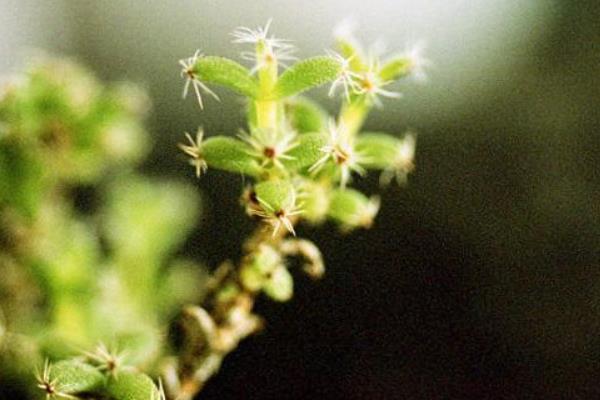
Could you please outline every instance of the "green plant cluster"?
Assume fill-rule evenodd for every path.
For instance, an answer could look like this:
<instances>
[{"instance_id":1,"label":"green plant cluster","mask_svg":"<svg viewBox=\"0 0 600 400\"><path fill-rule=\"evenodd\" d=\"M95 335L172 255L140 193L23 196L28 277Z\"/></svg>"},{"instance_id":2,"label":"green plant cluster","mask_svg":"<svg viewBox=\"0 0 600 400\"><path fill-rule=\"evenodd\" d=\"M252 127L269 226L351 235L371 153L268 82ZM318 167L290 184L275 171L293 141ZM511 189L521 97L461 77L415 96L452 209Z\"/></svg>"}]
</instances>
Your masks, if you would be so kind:
<instances>
[{"instance_id":1,"label":"green plant cluster","mask_svg":"<svg viewBox=\"0 0 600 400\"><path fill-rule=\"evenodd\" d=\"M406 77L421 78L426 64L418 48L386 58L362 48L350 33L336 37L337 52L298 61L289 42L269 35L269 23L263 28L234 30L234 42L253 47L242 55L253 64L248 68L230 59L197 54L180 62L185 83L184 96L191 88L203 108L203 92L219 99L209 85L216 84L230 89L247 99L247 128L236 136L205 136L201 128L181 146L198 176L214 168L250 178L240 198L247 215L259 221L256 229L243 243L243 256L237 262L225 261L203 285L200 266L174 255L192 228L199 212L197 191L181 184L146 178L135 171L150 146L140 121L148 107L144 94L131 85L103 86L86 70L69 61L47 60L36 64L3 89L0 102L0 381L18 382L32 397L131 400L166 399L191 400L220 368L223 359L244 339L265 326L253 305L260 294L279 302L291 299L295 290L290 258L302 259L303 270L314 279L324 275L324 261L317 245L295 235L301 223L319 225L331 220L345 231L371 227L380 207L378 195L369 196L351 187L356 178L377 170L384 185L395 179L402 185L413 168L416 136L408 132L402 137L362 129L370 109L382 105L381 97L400 98L389 86ZM304 95L308 90L330 83L329 95L341 94L340 111L334 116ZM177 340L166 343L168 326ZM31 370L34 365L39 367L34 381Z\"/></svg>"},{"instance_id":2,"label":"green plant cluster","mask_svg":"<svg viewBox=\"0 0 600 400\"><path fill-rule=\"evenodd\" d=\"M362 124L374 105L381 105L380 97L400 97L399 93L389 91L386 87L398 80L417 73L424 61L406 53L383 60L374 54L367 55L352 37L337 37L339 52L298 61L280 73L281 61L290 58L290 45L285 41L268 36L268 28L255 30L243 28L235 32L236 42L254 44L250 57L256 62L251 71L233 60L196 53L193 57L182 61L182 75L187 79L186 86L193 85L201 107L203 90L217 97L207 85L213 83L229 88L248 99L248 131L242 131L236 138L229 136L212 136L206 139L201 129L194 138L187 134L188 143L180 146L190 157L198 176L211 167L251 177L255 183L246 197L248 214L260 216L274 227L275 234L282 225L293 233L288 221L292 215L313 223L320 223L329 218L346 228L368 227L377 213L378 201L348 187L355 175L364 176L368 170L380 170L382 183L389 183L394 176L402 184L413 167L415 136L410 133L401 138L379 132L362 131ZM304 91L331 82L331 95L338 87L344 91L340 113L335 119L316 103L301 95Z\"/></svg>"},{"instance_id":3,"label":"green plant cluster","mask_svg":"<svg viewBox=\"0 0 600 400\"><path fill-rule=\"evenodd\" d=\"M34 397L74 398L84 393L108 399L159 399L159 391L154 382L140 371L151 373L166 350L164 328L183 303L198 299L201 269L189 261L173 258L174 254L194 225L198 212L198 195L194 189L180 183L147 178L134 171L149 149L149 138L141 123L149 105L145 92L130 84L102 85L89 71L70 61L43 58L6 85L0 97L0 383L3 388L16 387ZM39 370L36 385L32 371L36 366Z\"/></svg>"},{"instance_id":4,"label":"green plant cluster","mask_svg":"<svg viewBox=\"0 0 600 400\"><path fill-rule=\"evenodd\" d=\"M254 182L241 196L248 215L257 217L272 227L273 238L285 230L295 235L294 225L302 221L318 224L330 219L345 229L371 226L379 208L379 197L370 197L348 186L355 175L364 176L368 170L382 170L381 181L386 184L395 176L401 184L413 167L415 137L410 133L401 138L379 132L362 131L362 124L372 107L380 103L379 96L396 97L400 94L383 89L394 82L415 72L417 62L410 55L404 54L381 61L378 56L367 55L352 37L338 37L337 43L339 52L298 61L281 73L280 59L289 60L291 46L285 41L268 36L268 27L255 30L241 28L234 32L235 42L253 44L254 68L250 70L232 60L197 54L182 62L182 74L195 89L202 107L201 90L217 95L206 85L212 83L224 86L244 96L248 101L248 131L242 131L237 137L225 136L204 137L204 132L200 129L195 138L187 134L188 143L179 146L190 158L198 177L210 167L252 177ZM263 247L257 249L255 268L242 270L243 284L255 290L265 288L268 295L278 300L287 300L291 295L290 278L274 266L281 263L280 251ZM316 103L300 94L325 83L332 83L332 94L338 86L344 90L340 114L335 119ZM256 278L261 275L269 275L271 279L279 279L289 290L274 296L269 279L260 284Z\"/></svg>"},{"instance_id":5,"label":"green plant cluster","mask_svg":"<svg viewBox=\"0 0 600 400\"><path fill-rule=\"evenodd\" d=\"M247 99L247 127L235 137L228 135L206 137L200 128L195 137L186 134L187 143L180 145L198 176L214 168L249 177L251 182L241 194L241 200L247 214L259 221L259 227L244 243L244 255L237 265L225 263L217 271L215 284L201 307L191 307L186 310L184 324L187 342L171 365L165 384L168 393L175 398L188 399L201 389L206 380L217 371L222 360L242 339L261 328L263 320L252 310L256 296L263 294L276 301L288 301L293 295L293 277L289 270L289 258L304 258L304 270L316 279L325 272L319 248L309 240L296 238L296 227L303 222L315 225L331 220L345 231L371 227L379 209L379 197L366 195L349 186L357 176L365 176L369 170L380 171L381 184L388 184L393 178L402 184L413 167L415 136L409 132L400 138L386 133L365 131L362 126L370 110L381 105L381 97L397 98L401 95L388 89L394 82L410 76L421 77L426 63L417 49L383 59L377 53L364 50L350 34L336 37L337 52L301 60L293 56L294 49L289 42L269 35L269 23L262 29L239 28L233 32L234 42L252 47L241 55L253 63L250 68L227 58L202 55L199 50L191 57L180 61L185 82L184 95L193 87L200 107L204 107L203 92L217 99L218 95L209 87L213 83L227 88ZM342 101L339 113L333 117L321 106L303 96L306 91L330 83L330 95L341 92Z\"/></svg>"}]
</instances>

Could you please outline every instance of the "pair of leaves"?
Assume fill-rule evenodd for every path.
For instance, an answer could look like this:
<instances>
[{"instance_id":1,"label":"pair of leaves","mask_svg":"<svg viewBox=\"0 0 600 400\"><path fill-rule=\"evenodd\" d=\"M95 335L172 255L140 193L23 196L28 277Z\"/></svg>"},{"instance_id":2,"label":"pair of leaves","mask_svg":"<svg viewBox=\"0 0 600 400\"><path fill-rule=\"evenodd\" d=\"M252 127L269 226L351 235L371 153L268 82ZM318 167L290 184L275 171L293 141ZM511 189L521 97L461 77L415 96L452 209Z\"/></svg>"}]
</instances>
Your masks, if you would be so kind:
<instances>
[{"instance_id":1,"label":"pair of leaves","mask_svg":"<svg viewBox=\"0 0 600 400\"><path fill-rule=\"evenodd\" d=\"M203 142L201 146L202 157L209 167L255 177L260 175L263 171L255 156L253 156L250 146L242 141L231 137L221 136L214 136ZM285 154L292 158L281 160L286 168L292 170L298 170L309 166L315 163L322 155L321 149L326 142L325 136L320 133L308 133L297 136L298 145Z\"/></svg>"},{"instance_id":2,"label":"pair of leaves","mask_svg":"<svg viewBox=\"0 0 600 400\"><path fill-rule=\"evenodd\" d=\"M106 377L95 367L77 360L62 360L49 367L48 381L59 395L76 396L80 394L87 394L108 395L110 399L117 400L160 400L160 395L158 389L150 377L141 373L126 371L122 371L114 376Z\"/></svg>"},{"instance_id":3,"label":"pair of leaves","mask_svg":"<svg viewBox=\"0 0 600 400\"><path fill-rule=\"evenodd\" d=\"M273 91L267 97L260 100L269 100L283 98L292 96L336 79L341 71L340 63L330 57L320 56L300 61L282 73L277 82ZM227 87L244 96L255 99L259 98L259 82L245 67L236 62L226 58L213 56L206 56L198 59L192 67L191 72L198 80L207 83L213 83Z\"/></svg>"}]
</instances>

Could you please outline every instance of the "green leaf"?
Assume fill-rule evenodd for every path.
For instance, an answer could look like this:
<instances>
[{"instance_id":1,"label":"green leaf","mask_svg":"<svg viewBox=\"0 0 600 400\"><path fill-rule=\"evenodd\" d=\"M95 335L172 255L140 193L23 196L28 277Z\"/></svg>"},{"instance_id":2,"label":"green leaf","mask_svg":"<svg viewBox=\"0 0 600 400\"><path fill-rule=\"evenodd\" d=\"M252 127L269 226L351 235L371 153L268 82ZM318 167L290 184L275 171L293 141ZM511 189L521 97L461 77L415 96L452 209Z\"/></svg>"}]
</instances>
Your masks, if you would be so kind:
<instances>
[{"instance_id":1,"label":"green leaf","mask_svg":"<svg viewBox=\"0 0 600 400\"><path fill-rule=\"evenodd\" d=\"M261 289L263 285L265 280L265 276L252 264L246 264L241 268L240 273L240 280L245 288L251 291L257 291Z\"/></svg>"},{"instance_id":2,"label":"green leaf","mask_svg":"<svg viewBox=\"0 0 600 400\"><path fill-rule=\"evenodd\" d=\"M255 185L255 190L257 197L262 205L266 205L268 211L277 211L283 209L289 210L291 208L295 205L295 190L290 182L278 180L268 181L259 183Z\"/></svg>"},{"instance_id":3,"label":"green leaf","mask_svg":"<svg viewBox=\"0 0 600 400\"><path fill-rule=\"evenodd\" d=\"M103 374L94 367L79 361L73 360L64 360L51 365L49 379L50 382L55 382L55 389L59 392L67 394L75 394L87 392L94 392L101 388L104 384L105 379Z\"/></svg>"},{"instance_id":4,"label":"green leaf","mask_svg":"<svg viewBox=\"0 0 600 400\"><path fill-rule=\"evenodd\" d=\"M268 275L277 267L282 265L282 257L279 251L271 246L267 245L261 245L253 254L252 264L256 270L260 273L264 275Z\"/></svg>"},{"instance_id":5,"label":"green leaf","mask_svg":"<svg viewBox=\"0 0 600 400\"><path fill-rule=\"evenodd\" d=\"M338 37L336 40L336 45L342 57L350 61L349 62L350 70L357 72L367 71L368 66L364 60L364 52L360 45L355 41L351 39L342 37Z\"/></svg>"},{"instance_id":6,"label":"green leaf","mask_svg":"<svg viewBox=\"0 0 600 400\"><path fill-rule=\"evenodd\" d=\"M366 132L358 135L355 146L356 151L365 159L360 164L369 169L384 169L390 166L394 161L397 156L398 149L402 143L401 139L395 137L384 133L376 132Z\"/></svg>"},{"instance_id":7,"label":"green leaf","mask_svg":"<svg viewBox=\"0 0 600 400\"><path fill-rule=\"evenodd\" d=\"M302 183L300 191L302 194L302 209L303 211L302 218L314 224L322 222L326 216L329 208L331 191L329 185L323 182L306 179Z\"/></svg>"},{"instance_id":8,"label":"green leaf","mask_svg":"<svg viewBox=\"0 0 600 400\"><path fill-rule=\"evenodd\" d=\"M286 103L285 106L286 113L288 116L294 129L300 133L313 132L319 132L325 129L328 117L327 112L318 104L305 97L300 97Z\"/></svg>"},{"instance_id":9,"label":"green leaf","mask_svg":"<svg viewBox=\"0 0 600 400\"><path fill-rule=\"evenodd\" d=\"M292 149L286 154L294 159L283 160L283 163L287 168L296 170L313 165L325 154L321 150L327 143L327 139L324 134L315 132L316 133L309 133L298 136L297 140L298 145Z\"/></svg>"},{"instance_id":10,"label":"green leaf","mask_svg":"<svg viewBox=\"0 0 600 400\"><path fill-rule=\"evenodd\" d=\"M230 137L220 136L216 136L210 138L203 142L201 146L202 156L207 163L209 167L223 170L231 172L241 173L246 175L255 176L262 171L256 160L249 154L250 148L247 144L239 140Z\"/></svg>"},{"instance_id":11,"label":"green leaf","mask_svg":"<svg viewBox=\"0 0 600 400\"><path fill-rule=\"evenodd\" d=\"M250 290L257 291L261 289L273 271L284 265L280 252L276 250L272 246L263 244L258 247L252 254L250 259L245 263L240 272L240 277L241 281L246 288Z\"/></svg>"},{"instance_id":12,"label":"green leaf","mask_svg":"<svg viewBox=\"0 0 600 400\"><path fill-rule=\"evenodd\" d=\"M190 260L181 259L177 259L170 263L161 280L157 295L161 299L157 303L162 315L174 315L175 311L185 304L194 303L198 303L202 298L204 292L201 288L205 288L209 278L207 268Z\"/></svg>"},{"instance_id":13,"label":"green leaf","mask_svg":"<svg viewBox=\"0 0 600 400\"><path fill-rule=\"evenodd\" d=\"M253 98L256 97L258 90L258 85L256 80L245 67L234 61L225 58L213 56L206 56L198 59L194 65L191 71L198 80L207 83L215 83L229 88L242 95Z\"/></svg>"},{"instance_id":14,"label":"green leaf","mask_svg":"<svg viewBox=\"0 0 600 400\"><path fill-rule=\"evenodd\" d=\"M319 56L300 61L289 68L280 76L275 88L275 98L283 98L298 94L309 89L316 87L328 82L335 80L341 71L341 67L340 63L331 57L323 56Z\"/></svg>"},{"instance_id":15,"label":"green leaf","mask_svg":"<svg viewBox=\"0 0 600 400\"><path fill-rule=\"evenodd\" d=\"M390 60L385 63L380 69L378 74L382 81L386 82L396 80L405 76L409 74L412 66L411 60L406 57L402 56Z\"/></svg>"},{"instance_id":16,"label":"green leaf","mask_svg":"<svg viewBox=\"0 0 600 400\"><path fill-rule=\"evenodd\" d=\"M114 182L108 187L107 200L104 217L104 231L111 249L119 255L131 259L140 260L141 265L119 266L123 268L129 268L136 271L137 279L141 279L144 270L161 265L149 261L157 259L160 260L182 242L193 227L200 210L198 195L193 188L177 182L145 178L132 175L122 177Z\"/></svg>"},{"instance_id":17,"label":"green leaf","mask_svg":"<svg viewBox=\"0 0 600 400\"><path fill-rule=\"evenodd\" d=\"M282 302L287 301L293 296L293 279L286 267L279 267L272 272L263 287L263 291L273 300Z\"/></svg>"},{"instance_id":18,"label":"green leaf","mask_svg":"<svg viewBox=\"0 0 600 400\"><path fill-rule=\"evenodd\" d=\"M128 372L121 372L115 376L110 378L107 384L107 393L115 400L157 400L160 398L158 389L150 377L142 373Z\"/></svg>"},{"instance_id":19,"label":"green leaf","mask_svg":"<svg viewBox=\"0 0 600 400\"><path fill-rule=\"evenodd\" d=\"M340 223L344 228L366 227L370 227L379 209L379 200L375 197L370 199L360 192L352 189L338 189L333 192L328 213L328 216Z\"/></svg>"}]
</instances>

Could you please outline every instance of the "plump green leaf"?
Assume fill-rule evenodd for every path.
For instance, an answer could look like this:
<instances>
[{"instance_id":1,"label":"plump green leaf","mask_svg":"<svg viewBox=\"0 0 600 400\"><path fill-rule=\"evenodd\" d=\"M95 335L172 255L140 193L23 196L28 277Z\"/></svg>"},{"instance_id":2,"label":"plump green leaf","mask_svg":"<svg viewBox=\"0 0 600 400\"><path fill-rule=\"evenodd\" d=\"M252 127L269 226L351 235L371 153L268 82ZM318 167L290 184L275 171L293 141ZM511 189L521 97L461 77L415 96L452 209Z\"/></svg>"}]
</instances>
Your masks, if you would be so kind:
<instances>
[{"instance_id":1,"label":"plump green leaf","mask_svg":"<svg viewBox=\"0 0 600 400\"><path fill-rule=\"evenodd\" d=\"M329 208L330 198L330 186L321 182L307 179L302 182L301 189L302 196L301 197L303 214L302 217L312 223L316 224L322 222L326 216Z\"/></svg>"},{"instance_id":2,"label":"plump green leaf","mask_svg":"<svg viewBox=\"0 0 600 400\"><path fill-rule=\"evenodd\" d=\"M257 197L262 205L267 207L267 211L277 211L283 209L289 210L291 208L295 205L295 190L291 183L287 181L277 180L272 181L267 181L259 183L255 185L255 190Z\"/></svg>"},{"instance_id":3,"label":"plump green leaf","mask_svg":"<svg viewBox=\"0 0 600 400\"><path fill-rule=\"evenodd\" d=\"M277 251L274 247L267 245L261 245L253 255L252 261L251 263L258 272L264 275L270 274L274 269L282 265L282 257L279 251Z\"/></svg>"},{"instance_id":4,"label":"plump green leaf","mask_svg":"<svg viewBox=\"0 0 600 400\"><path fill-rule=\"evenodd\" d=\"M341 67L340 63L331 57L323 56L319 56L300 61L295 64L285 71L280 77L276 85L274 97L279 98L289 97L331 81L335 80L341 71Z\"/></svg>"},{"instance_id":5,"label":"plump green leaf","mask_svg":"<svg viewBox=\"0 0 600 400\"><path fill-rule=\"evenodd\" d=\"M113 400L159 400L160 398L158 389L150 377L142 373L128 372L121 372L115 376L110 378L107 384L107 391Z\"/></svg>"},{"instance_id":6,"label":"plump green leaf","mask_svg":"<svg viewBox=\"0 0 600 400\"><path fill-rule=\"evenodd\" d=\"M274 270L283 265L283 261L280 252L270 245L261 245L254 251L249 259L243 266L240 272L240 277L241 281L246 288L250 290L257 291L261 289Z\"/></svg>"},{"instance_id":7,"label":"plump green leaf","mask_svg":"<svg viewBox=\"0 0 600 400\"><path fill-rule=\"evenodd\" d=\"M226 58L211 56L206 56L198 59L193 66L192 72L197 79L203 82L210 83L215 83L229 88L242 95L253 98L256 97L258 90L258 85L256 80L245 67L236 62Z\"/></svg>"},{"instance_id":8,"label":"plump green leaf","mask_svg":"<svg viewBox=\"0 0 600 400\"><path fill-rule=\"evenodd\" d=\"M263 290L271 299L282 302L287 301L293 296L293 279L286 267L279 267L272 272L266 281L263 287Z\"/></svg>"},{"instance_id":9,"label":"plump green leaf","mask_svg":"<svg viewBox=\"0 0 600 400\"><path fill-rule=\"evenodd\" d=\"M281 253L273 247L269 245L260 245L257 250L253 252L251 258L243 266L240 272L240 278L245 288L255 291L261 290L272 277L276 270L284 268L284 265Z\"/></svg>"},{"instance_id":10,"label":"plump green leaf","mask_svg":"<svg viewBox=\"0 0 600 400\"><path fill-rule=\"evenodd\" d=\"M263 285L265 280L265 276L261 272L257 270L253 264L246 264L241 268L240 273L240 280L244 287L249 290L253 291L257 291L261 289Z\"/></svg>"},{"instance_id":11,"label":"plump green leaf","mask_svg":"<svg viewBox=\"0 0 600 400\"><path fill-rule=\"evenodd\" d=\"M365 132L357 136L355 148L364 159L362 163L363 166L370 169L384 169L388 167L393 163L398 151L399 147L402 143L401 139L395 137L384 133L376 132Z\"/></svg>"},{"instance_id":12,"label":"plump green leaf","mask_svg":"<svg viewBox=\"0 0 600 400\"><path fill-rule=\"evenodd\" d=\"M324 154L321 149L326 145L327 139L324 134L315 132L316 133L309 133L298 136L297 141L298 141L298 145L292 149L286 154L293 158L283 162L286 167L290 169L299 169L310 166L316 163Z\"/></svg>"},{"instance_id":13,"label":"plump green leaf","mask_svg":"<svg viewBox=\"0 0 600 400\"><path fill-rule=\"evenodd\" d=\"M379 72L379 76L384 82L396 80L405 76L410 73L411 65L411 60L405 56L401 56L392 59L386 62L381 68Z\"/></svg>"},{"instance_id":14,"label":"plump green leaf","mask_svg":"<svg viewBox=\"0 0 600 400\"><path fill-rule=\"evenodd\" d=\"M64 360L51 365L49 379L51 382L55 382L55 387L56 391L67 394L89 393L97 391L104 385L105 378L101 372L91 365L75 360Z\"/></svg>"},{"instance_id":15,"label":"plump green leaf","mask_svg":"<svg viewBox=\"0 0 600 400\"><path fill-rule=\"evenodd\" d=\"M364 52L360 45L356 41L349 38L343 37L337 37L336 40L336 46L341 55L346 59L349 60L349 65L351 70L358 72L364 71L368 69L368 66L365 62Z\"/></svg>"},{"instance_id":16,"label":"plump green leaf","mask_svg":"<svg viewBox=\"0 0 600 400\"><path fill-rule=\"evenodd\" d=\"M328 116L327 112L318 104L305 97L299 97L290 101L285 104L285 109L288 116L294 129L300 133L313 132L319 132L323 130L326 125Z\"/></svg>"},{"instance_id":17,"label":"plump green leaf","mask_svg":"<svg viewBox=\"0 0 600 400\"><path fill-rule=\"evenodd\" d=\"M379 201L376 197L370 199L360 192L352 189L337 189L332 194L328 216L340 223L343 227L352 228L360 226L364 227L368 227L372 224L373 220L377 213L379 208Z\"/></svg>"},{"instance_id":18,"label":"plump green leaf","mask_svg":"<svg viewBox=\"0 0 600 400\"><path fill-rule=\"evenodd\" d=\"M344 189L342 190L338 189L333 192L328 215L332 218L342 222L346 221L348 217L354 215L367 204L368 198L361 193L353 189Z\"/></svg>"},{"instance_id":19,"label":"plump green leaf","mask_svg":"<svg viewBox=\"0 0 600 400\"><path fill-rule=\"evenodd\" d=\"M202 156L208 165L210 167L231 172L241 173L246 175L255 176L262 171L256 160L249 154L250 148L246 143L231 137L220 136L216 136L210 138L203 142L201 148Z\"/></svg>"}]
</instances>

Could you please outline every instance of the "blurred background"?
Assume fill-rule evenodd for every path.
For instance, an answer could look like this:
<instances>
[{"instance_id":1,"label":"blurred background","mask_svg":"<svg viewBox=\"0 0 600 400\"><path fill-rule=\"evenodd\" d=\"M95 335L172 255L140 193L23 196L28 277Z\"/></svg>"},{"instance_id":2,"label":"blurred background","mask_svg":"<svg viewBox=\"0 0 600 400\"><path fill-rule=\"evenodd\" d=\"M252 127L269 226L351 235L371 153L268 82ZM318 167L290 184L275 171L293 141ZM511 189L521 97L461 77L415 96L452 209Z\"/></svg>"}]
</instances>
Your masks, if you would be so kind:
<instances>
[{"instance_id":1,"label":"blurred background","mask_svg":"<svg viewBox=\"0 0 600 400\"><path fill-rule=\"evenodd\" d=\"M203 195L205 210L200 226L186 244L185 254L214 266L223 259L239 257L240 238L252 229L237 202L241 179L213 171L196 183L193 173L175 147L184 134L202 124L208 134L236 134L244 119L240 100L228 92L219 91L222 102L207 101L203 112L191 97L182 101L178 60L192 55L198 47L206 54L238 57L239 47L230 43L229 32L239 25L257 27L272 17L275 35L293 40L303 56L318 55L331 46L334 25L349 17L358 24L357 36L369 44L381 38L391 50L400 50L420 39L426 42L426 56L434 62L425 85L405 81L399 88L405 95L401 101L388 101L367 120L367 129L401 134L409 127L419 132L416 169L406 188L390 188L384 193L382 209L375 228L345 236L331 233L332 226L298 232L319 244L327 260L327 276L317 284L300 279L294 299L288 304L259 303L259 312L267 317L268 330L246 342L226 360L221 373L202 392L202 399L566 399L600 398L600 72L600 4L596 1L523 0L335 1L216 1L208 0L138 1L0 0L0 75L18 72L30 56L41 51L77 57L104 79L135 81L149 90L154 106L147 126L154 134L155 149L143 169L148 175L186 177ZM323 90L312 93L333 112L337 105ZM377 192L376 175L359 182L360 187Z\"/></svg>"}]
</instances>

